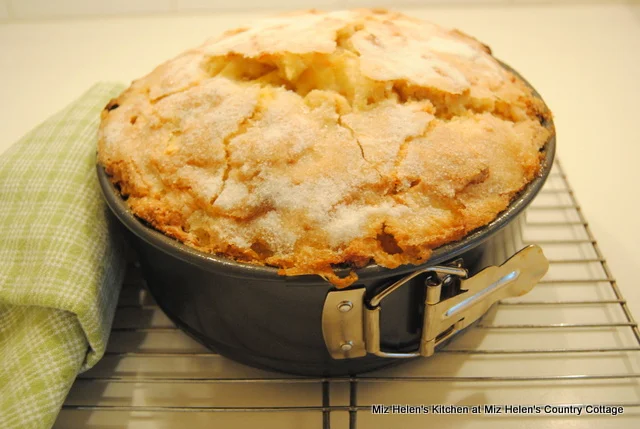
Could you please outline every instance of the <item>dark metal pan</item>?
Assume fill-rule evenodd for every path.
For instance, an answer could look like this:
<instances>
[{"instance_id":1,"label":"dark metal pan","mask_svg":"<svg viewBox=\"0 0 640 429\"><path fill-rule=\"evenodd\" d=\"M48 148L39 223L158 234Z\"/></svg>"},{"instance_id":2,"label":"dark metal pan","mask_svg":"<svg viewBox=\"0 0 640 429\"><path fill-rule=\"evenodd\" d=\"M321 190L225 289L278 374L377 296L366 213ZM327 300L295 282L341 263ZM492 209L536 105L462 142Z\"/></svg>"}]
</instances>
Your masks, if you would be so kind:
<instances>
[{"instance_id":1,"label":"dark metal pan","mask_svg":"<svg viewBox=\"0 0 640 429\"><path fill-rule=\"evenodd\" d=\"M129 232L130 241L139 256L142 270L149 289L158 304L177 325L201 343L227 357L252 366L296 374L329 376L361 373L408 360L399 357L427 356L473 322L470 317L457 319L449 326L443 321L445 329L433 338L426 338L427 320L443 308L443 301L449 309L442 314L447 315L461 306L471 306L476 318L494 302L487 300L477 304L474 299L507 287L524 289L516 284L525 277L520 269L484 270L488 266L499 265L522 248L520 228L525 209L539 192L551 170L555 152L555 132L544 147L544 160L539 175L522 190L505 211L489 224L476 230L460 240L438 247L426 264L403 266L393 269L372 265L356 270L359 280L347 289L338 291L329 283L318 276L279 276L276 268L243 263L198 251L160 233L135 217L101 166L97 166L98 178L106 201L111 210ZM514 257L513 261L527 257L528 265L536 267L527 287L531 287L546 271L539 249L529 249L527 255ZM471 293L472 279L492 277L484 289ZM411 278L411 274L433 266L446 267L437 272L428 271ZM432 306L429 302L436 288L440 304ZM465 275L450 274L462 266ZM376 301L379 295L384 295L384 305ZM392 294L386 295L391 286L396 287Z\"/></svg>"}]
</instances>

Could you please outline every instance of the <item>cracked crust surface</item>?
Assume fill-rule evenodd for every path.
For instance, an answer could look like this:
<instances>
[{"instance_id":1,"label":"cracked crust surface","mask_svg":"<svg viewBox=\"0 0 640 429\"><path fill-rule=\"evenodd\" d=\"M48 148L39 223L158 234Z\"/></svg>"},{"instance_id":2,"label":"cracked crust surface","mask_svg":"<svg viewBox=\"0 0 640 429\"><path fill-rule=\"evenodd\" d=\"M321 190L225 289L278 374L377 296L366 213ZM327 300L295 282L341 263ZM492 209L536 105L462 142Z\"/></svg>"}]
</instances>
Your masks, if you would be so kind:
<instances>
[{"instance_id":1,"label":"cracked crust surface","mask_svg":"<svg viewBox=\"0 0 640 429\"><path fill-rule=\"evenodd\" d=\"M336 265L358 267L373 263L390 268L427 261L433 248L459 238L494 219L539 171L543 146L553 131L543 125L552 115L526 85L498 63L485 45L456 30L449 30L396 13L377 10L358 10L326 13L309 11L267 19L254 26L232 30L163 64L139 80L104 109L99 134L98 158L122 193L133 213L160 231L198 249L241 261L278 267L283 275L318 274L340 287L355 282L355 274L339 279L332 270Z\"/></svg>"}]
</instances>

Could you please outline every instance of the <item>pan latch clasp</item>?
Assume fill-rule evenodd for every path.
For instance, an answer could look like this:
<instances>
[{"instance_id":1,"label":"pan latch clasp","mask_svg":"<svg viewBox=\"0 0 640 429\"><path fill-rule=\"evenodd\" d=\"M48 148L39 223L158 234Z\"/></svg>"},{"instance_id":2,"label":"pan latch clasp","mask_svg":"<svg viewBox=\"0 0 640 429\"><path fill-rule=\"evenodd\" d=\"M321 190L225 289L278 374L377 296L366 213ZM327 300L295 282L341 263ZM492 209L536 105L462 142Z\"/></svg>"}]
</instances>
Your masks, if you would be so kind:
<instances>
[{"instance_id":1,"label":"pan latch clasp","mask_svg":"<svg viewBox=\"0 0 640 429\"><path fill-rule=\"evenodd\" d=\"M437 346L475 322L494 304L501 299L523 295L531 290L547 272L549 264L540 247L532 245L521 250L500 266L489 266L470 278L464 268L448 266L432 266L413 272L375 294L371 299L366 299L364 288L351 290L330 292L327 297L323 313L323 333L326 345L332 357L336 359L341 359L364 356L368 353L387 358L409 358L433 355ZM381 350L380 331L380 314L383 300L416 276L426 273L433 273L425 283L426 291L423 323L419 347L413 352L398 352ZM442 289L449 277L457 277L460 281L460 291L456 295L443 299Z\"/></svg>"}]
</instances>

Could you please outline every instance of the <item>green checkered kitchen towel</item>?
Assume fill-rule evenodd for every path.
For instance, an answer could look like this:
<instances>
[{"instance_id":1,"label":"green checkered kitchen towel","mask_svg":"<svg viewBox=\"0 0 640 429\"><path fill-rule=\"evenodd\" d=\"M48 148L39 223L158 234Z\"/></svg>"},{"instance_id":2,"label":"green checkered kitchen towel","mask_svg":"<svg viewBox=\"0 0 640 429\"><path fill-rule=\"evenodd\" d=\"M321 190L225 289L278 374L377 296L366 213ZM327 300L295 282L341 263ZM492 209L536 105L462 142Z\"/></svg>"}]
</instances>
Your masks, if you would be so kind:
<instances>
[{"instance_id":1,"label":"green checkered kitchen towel","mask_svg":"<svg viewBox=\"0 0 640 429\"><path fill-rule=\"evenodd\" d=\"M114 84L97 84L76 101L29 133L4 153L0 154L0 428L51 428L77 373L93 366L104 353L122 280L125 264L116 236L110 233L111 224L107 218L95 171L96 133L100 112L110 99L122 91L123 86Z\"/></svg>"}]
</instances>

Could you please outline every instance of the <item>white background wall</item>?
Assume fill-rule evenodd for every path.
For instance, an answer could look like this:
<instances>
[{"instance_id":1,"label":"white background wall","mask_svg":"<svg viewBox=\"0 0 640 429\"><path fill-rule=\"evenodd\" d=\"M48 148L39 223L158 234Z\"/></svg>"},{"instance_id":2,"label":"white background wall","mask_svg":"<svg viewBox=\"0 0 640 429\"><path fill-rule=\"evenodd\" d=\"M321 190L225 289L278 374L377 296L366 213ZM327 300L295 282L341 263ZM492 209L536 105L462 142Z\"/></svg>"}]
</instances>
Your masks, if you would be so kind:
<instances>
[{"instance_id":1,"label":"white background wall","mask_svg":"<svg viewBox=\"0 0 640 429\"><path fill-rule=\"evenodd\" d=\"M638 0L507 0L387 0L0 0L0 21L62 18L94 16L181 13L191 13L201 11L236 11L279 9L296 9L313 7L323 9L337 9L353 7L368 7L379 6L399 8L404 7L415 7L431 5L471 5L512 4L516 5L550 3L566 4L593 3L632 3Z\"/></svg>"}]
</instances>

